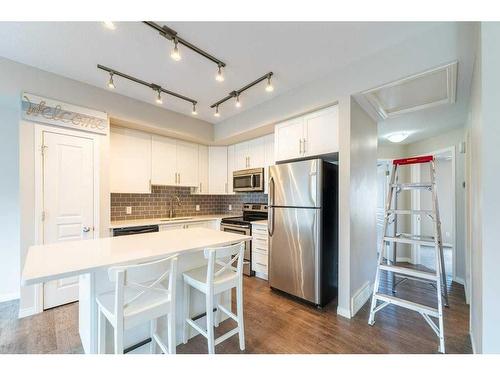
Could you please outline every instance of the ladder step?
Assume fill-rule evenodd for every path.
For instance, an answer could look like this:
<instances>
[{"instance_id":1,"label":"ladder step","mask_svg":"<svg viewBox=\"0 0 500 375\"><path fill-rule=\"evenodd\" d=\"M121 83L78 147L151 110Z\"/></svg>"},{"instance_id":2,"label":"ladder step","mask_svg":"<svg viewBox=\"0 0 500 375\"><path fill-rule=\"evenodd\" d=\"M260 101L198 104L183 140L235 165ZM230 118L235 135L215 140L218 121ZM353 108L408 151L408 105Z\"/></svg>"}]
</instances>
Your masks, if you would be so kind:
<instances>
[{"instance_id":1,"label":"ladder step","mask_svg":"<svg viewBox=\"0 0 500 375\"><path fill-rule=\"evenodd\" d=\"M391 186L402 190L406 190L425 189L431 189L432 187L432 183L428 182L430 183L424 182L426 183L402 183L392 184Z\"/></svg>"},{"instance_id":2,"label":"ladder step","mask_svg":"<svg viewBox=\"0 0 500 375\"><path fill-rule=\"evenodd\" d=\"M405 267L390 265L382 264L378 266L382 270L393 272L400 274L418 278L433 281L435 281L439 278L436 274L428 272Z\"/></svg>"},{"instance_id":3,"label":"ladder step","mask_svg":"<svg viewBox=\"0 0 500 375\"><path fill-rule=\"evenodd\" d=\"M381 293L376 293L375 295L376 299L415 311L429 315L438 318L439 316L438 310L435 308L421 304L406 300L396 297Z\"/></svg>"},{"instance_id":4,"label":"ladder step","mask_svg":"<svg viewBox=\"0 0 500 375\"><path fill-rule=\"evenodd\" d=\"M435 245L434 238L429 236L408 235L408 234L401 233L396 236L397 237L386 236L384 237L384 241L388 242L392 242L410 244L419 244L421 245L434 247Z\"/></svg>"},{"instance_id":5,"label":"ladder step","mask_svg":"<svg viewBox=\"0 0 500 375\"><path fill-rule=\"evenodd\" d=\"M386 210L388 214L399 214L418 215L429 215L434 216L434 211L430 210L413 210L395 209Z\"/></svg>"}]
</instances>

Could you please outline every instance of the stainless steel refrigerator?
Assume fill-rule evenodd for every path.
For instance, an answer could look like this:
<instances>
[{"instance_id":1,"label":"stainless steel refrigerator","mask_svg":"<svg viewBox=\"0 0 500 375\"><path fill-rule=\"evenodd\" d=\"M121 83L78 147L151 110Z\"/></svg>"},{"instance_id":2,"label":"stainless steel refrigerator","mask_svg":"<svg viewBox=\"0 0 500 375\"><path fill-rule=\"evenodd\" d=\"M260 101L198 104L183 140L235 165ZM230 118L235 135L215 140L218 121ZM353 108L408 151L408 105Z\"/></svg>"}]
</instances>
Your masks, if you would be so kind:
<instances>
[{"instance_id":1,"label":"stainless steel refrigerator","mask_svg":"<svg viewBox=\"0 0 500 375\"><path fill-rule=\"evenodd\" d=\"M337 296L338 280L338 166L319 159L314 159L271 166L269 174L269 207L268 211L269 249L269 281L271 288L279 290L322 307Z\"/></svg>"}]
</instances>

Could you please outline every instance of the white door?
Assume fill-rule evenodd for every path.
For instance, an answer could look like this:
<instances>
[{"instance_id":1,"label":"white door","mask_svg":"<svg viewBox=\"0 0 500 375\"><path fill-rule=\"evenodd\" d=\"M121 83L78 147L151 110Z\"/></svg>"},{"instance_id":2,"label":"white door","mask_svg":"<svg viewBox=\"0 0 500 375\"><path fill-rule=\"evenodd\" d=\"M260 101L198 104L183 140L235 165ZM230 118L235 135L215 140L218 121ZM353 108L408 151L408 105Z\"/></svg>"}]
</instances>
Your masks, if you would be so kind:
<instances>
[{"instance_id":1,"label":"white door","mask_svg":"<svg viewBox=\"0 0 500 375\"><path fill-rule=\"evenodd\" d=\"M304 117L304 132L305 144L303 145L304 151L306 156L318 155L336 152L339 150L338 133L338 106L334 106L329 108L309 114Z\"/></svg>"},{"instance_id":2,"label":"white door","mask_svg":"<svg viewBox=\"0 0 500 375\"><path fill-rule=\"evenodd\" d=\"M177 171L176 169L177 157L176 140L170 138L154 135L153 134L151 144L151 183L157 185L175 185L177 181L176 176Z\"/></svg>"},{"instance_id":3,"label":"white door","mask_svg":"<svg viewBox=\"0 0 500 375\"><path fill-rule=\"evenodd\" d=\"M193 143L185 142L181 141L177 141L177 167L178 179L177 184L181 186L198 187L198 145Z\"/></svg>"},{"instance_id":4,"label":"white door","mask_svg":"<svg viewBox=\"0 0 500 375\"><path fill-rule=\"evenodd\" d=\"M275 129L275 160L278 161L292 159L302 157L301 148L301 141L303 137L303 121L302 117L297 119L291 120L277 125Z\"/></svg>"},{"instance_id":5,"label":"white door","mask_svg":"<svg viewBox=\"0 0 500 375\"><path fill-rule=\"evenodd\" d=\"M43 223L42 238L43 244L65 241L88 239L94 238L94 201L96 192L94 192L94 144L92 139L43 131L42 135L44 148L43 165L42 199L45 216ZM44 309L60 305L78 300L78 277L72 277L44 283Z\"/></svg>"}]
</instances>

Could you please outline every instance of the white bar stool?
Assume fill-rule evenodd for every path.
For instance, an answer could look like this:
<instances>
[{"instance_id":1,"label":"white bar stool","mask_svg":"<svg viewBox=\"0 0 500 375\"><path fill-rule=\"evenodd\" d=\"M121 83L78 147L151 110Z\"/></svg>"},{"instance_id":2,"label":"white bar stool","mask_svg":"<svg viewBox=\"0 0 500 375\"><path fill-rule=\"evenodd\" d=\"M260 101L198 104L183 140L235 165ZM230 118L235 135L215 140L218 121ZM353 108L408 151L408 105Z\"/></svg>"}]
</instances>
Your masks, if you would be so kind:
<instances>
[{"instance_id":1,"label":"white bar stool","mask_svg":"<svg viewBox=\"0 0 500 375\"><path fill-rule=\"evenodd\" d=\"M176 354L175 315L176 308L175 299L175 294L177 271L177 255L159 260L141 264L112 267L108 270L109 280L115 283L115 290L101 294L96 297L98 308L98 353L104 353L106 340L105 334L106 318L114 328L114 354L123 354L123 331L150 321L151 341L150 353L155 354L157 344L164 353ZM157 332L157 318L168 315L168 347L163 343ZM162 283L168 276L168 288L164 287Z\"/></svg>"},{"instance_id":2,"label":"white bar stool","mask_svg":"<svg viewBox=\"0 0 500 375\"><path fill-rule=\"evenodd\" d=\"M215 354L215 346L238 333L241 351L245 349L243 309L243 260L245 243L241 243L225 247L204 249L204 254L208 262L207 266L202 267L189 271L183 273L184 287L184 313L185 317L183 335L183 342L187 343L190 333L190 326L194 328L208 340L208 350L209 354ZM205 330L190 318L190 290L191 286L206 295L206 312L207 330ZM214 337L214 323L218 325L221 311L237 322L238 326L232 330L224 334L215 340ZM231 290L232 288L236 288L237 302L237 316L221 305L219 297L223 292ZM216 322L214 322L214 299L216 302L217 313ZM232 265L237 262L236 268Z\"/></svg>"}]
</instances>

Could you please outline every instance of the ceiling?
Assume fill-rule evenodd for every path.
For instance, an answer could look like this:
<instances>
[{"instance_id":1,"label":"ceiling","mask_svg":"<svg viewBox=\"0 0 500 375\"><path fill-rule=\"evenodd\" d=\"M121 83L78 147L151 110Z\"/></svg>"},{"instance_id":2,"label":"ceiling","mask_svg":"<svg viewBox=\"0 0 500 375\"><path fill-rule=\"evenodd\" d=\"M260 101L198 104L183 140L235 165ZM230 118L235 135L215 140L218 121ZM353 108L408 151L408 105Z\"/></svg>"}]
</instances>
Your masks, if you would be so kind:
<instances>
[{"instance_id":1,"label":"ceiling","mask_svg":"<svg viewBox=\"0 0 500 375\"><path fill-rule=\"evenodd\" d=\"M315 80L335 70L431 29L436 23L412 23L382 22L374 23L318 22L314 23L288 22L229 23L221 22L157 22L175 29L181 37L212 54L226 63L225 80L222 84L215 81L216 65L208 60L180 45L182 60L176 63L169 56L172 45L155 31L140 22L116 22L116 30L109 30L99 22L44 22L22 23L0 22L0 56L105 89L108 75L95 67L98 63L134 76L148 82L154 82L165 88L197 100L199 117L212 123L217 123L293 89ZM241 95L242 108L238 109L231 100L220 106L220 118L214 117L210 105L221 98L268 72L273 71L274 93L264 92L265 81ZM149 88L115 77L116 93L154 104L155 95ZM191 104L165 94L162 107L191 116Z\"/></svg>"}]
</instances>

